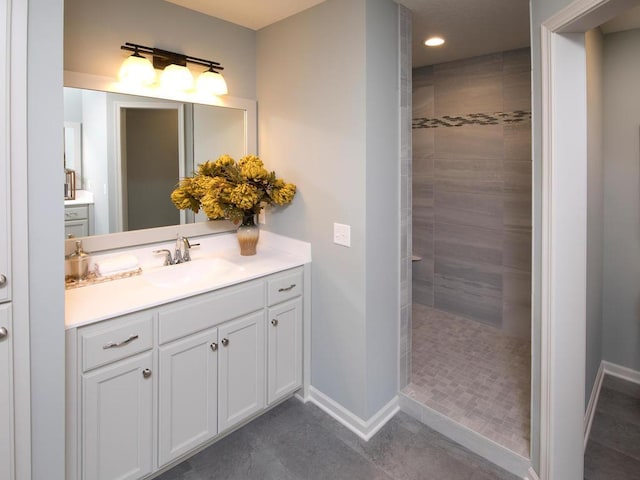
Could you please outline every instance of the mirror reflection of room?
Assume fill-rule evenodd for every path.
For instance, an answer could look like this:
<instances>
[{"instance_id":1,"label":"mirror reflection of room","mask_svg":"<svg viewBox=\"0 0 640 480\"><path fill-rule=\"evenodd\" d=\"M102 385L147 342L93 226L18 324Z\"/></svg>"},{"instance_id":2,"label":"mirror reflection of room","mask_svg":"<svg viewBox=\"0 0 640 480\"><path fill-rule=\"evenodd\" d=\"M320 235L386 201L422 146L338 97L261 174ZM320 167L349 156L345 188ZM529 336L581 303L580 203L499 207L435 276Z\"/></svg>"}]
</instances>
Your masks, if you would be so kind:
<instances>
[{"instance_id":1,"label":"mirror reflection of room","mask_svg":"<svg viewBox=\"0 0 640 480\"><path fill-rule=\"evenodd\" d=\"M224 154L239 158L246 154L245 110L64 87L65 123L65 167L74 169L76 176L76 197L72 200L65 200L65 236L80 237L174 225L206 220L192 214L177 211L170 201L170 194L181 177L192 174L198 164Z\"/></svg>"}]
</instances>

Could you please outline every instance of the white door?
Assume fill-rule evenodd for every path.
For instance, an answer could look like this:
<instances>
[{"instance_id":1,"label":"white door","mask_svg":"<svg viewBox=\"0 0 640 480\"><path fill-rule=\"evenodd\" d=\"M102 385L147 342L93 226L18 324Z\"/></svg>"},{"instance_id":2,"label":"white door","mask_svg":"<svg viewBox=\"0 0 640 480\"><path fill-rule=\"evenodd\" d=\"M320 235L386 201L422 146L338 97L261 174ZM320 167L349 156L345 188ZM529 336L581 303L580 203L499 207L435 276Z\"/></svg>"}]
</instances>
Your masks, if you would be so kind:
<instances>
[{"instance_id":1,"label":"white door","mask_svg":"<svg viewBox=\"0 0 640 480\"><path fill-rule=\"evenodd\" d=\"M0 479L5 479L10 480L14 478L13 471L13 433L12 382L11 311L10 304L0 305Z\"/></svg>"},{"instance_id":2,"label":"white door","mask_svg":"<svg viewBox=\"0 0 640 480\"><path fill-rule=\"evenodd\" d=\"M162 466L202 443L214 437L217 433L217 403L218 337L216 329L211 329L171 343L160 348L159 363L159 466Z\"/></svg>"},{"instance_id":3,"label":"white door","mask_svg":"<svg viewBox=\"0 0 640 480\"><path fill-rule=\"evenodd\" d=\"M219 431L223 431L247 418L265 407L265 349L264 326L264 310L226 323L219 327L219 427Z\"/></svg>"},{"instance_id":4,"label":"white door","mask_svg":"<svg viewBox=\"0 0 640 480\"><path fill-rule=\"evenodd\" d=\"M83 376L82 445L83 452L82 475L83 480L131 480L140 478L152 472L153 432L153 391L152 352L144 354L108 365Z\"/></svg>"},{"instance_id":5,"label":"white door","mask_svg":"<svg viewBox=\"0 0 640 480\"><path fill-rule=\"evenodd\" d=\"M299 297L293 300L283 303L269 309L267 326L268 334L268 402L270 404L297 389L302 385L302 299Z\"/></svg>"}]
</instances>

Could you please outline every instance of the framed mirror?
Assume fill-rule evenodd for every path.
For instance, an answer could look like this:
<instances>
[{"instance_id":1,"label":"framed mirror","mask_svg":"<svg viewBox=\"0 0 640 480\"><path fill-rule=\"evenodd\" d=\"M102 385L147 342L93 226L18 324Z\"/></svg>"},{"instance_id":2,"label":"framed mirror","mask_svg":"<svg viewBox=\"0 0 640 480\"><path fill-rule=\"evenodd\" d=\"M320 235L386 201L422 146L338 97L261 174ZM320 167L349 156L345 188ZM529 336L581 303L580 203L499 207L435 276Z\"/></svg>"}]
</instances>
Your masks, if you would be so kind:
<instances>
[{"instance_id":1,"label":"framed mirror","mask_svg":"<svg viewBox=\"0 0 640 480\"><path fill-rule=\"evenodd\" d=\"M231 222L221 221L211 222L202 216L176 209L169 197L181 177L192 174L199 164L228 152L234 158L257 152L256 101L225 97L195 98L187 94L171 95L158 91L122 92L117 83L109 79L65 71L65 126L69 126L69 141L65 127L65 146L76 150L72 155L78 178L79 197L92 206L86 210L93 214L91 236L83 238L87 251L97 251L174 238L178 230L185 236L226 231L236 228ZM65 209L78 206L78 201L65 202Z\"/></svg>"}]
</instances>

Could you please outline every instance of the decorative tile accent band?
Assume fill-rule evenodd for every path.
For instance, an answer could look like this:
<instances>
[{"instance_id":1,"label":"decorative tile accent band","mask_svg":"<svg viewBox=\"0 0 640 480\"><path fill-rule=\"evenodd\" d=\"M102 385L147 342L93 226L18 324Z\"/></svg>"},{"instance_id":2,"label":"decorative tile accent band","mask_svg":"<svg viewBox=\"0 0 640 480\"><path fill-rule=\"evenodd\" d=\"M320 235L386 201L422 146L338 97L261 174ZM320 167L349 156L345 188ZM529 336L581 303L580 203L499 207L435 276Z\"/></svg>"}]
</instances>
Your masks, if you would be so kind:
<instances>
[{"instance_id":1,"label":"decorative tile accent band","mask_svg":"<svg viewBox=\"0 0 640 480\"><path fill-rule=\"evenodd\" d=\"M412 125L412 129L447 127L458 127L466 125L494 125L518 123L529 121L531 120L531 111L517 110L512 112L475 113L458 116L452 116L446 115L439 118L413 118Z\"/></svg>"}]
</instances>

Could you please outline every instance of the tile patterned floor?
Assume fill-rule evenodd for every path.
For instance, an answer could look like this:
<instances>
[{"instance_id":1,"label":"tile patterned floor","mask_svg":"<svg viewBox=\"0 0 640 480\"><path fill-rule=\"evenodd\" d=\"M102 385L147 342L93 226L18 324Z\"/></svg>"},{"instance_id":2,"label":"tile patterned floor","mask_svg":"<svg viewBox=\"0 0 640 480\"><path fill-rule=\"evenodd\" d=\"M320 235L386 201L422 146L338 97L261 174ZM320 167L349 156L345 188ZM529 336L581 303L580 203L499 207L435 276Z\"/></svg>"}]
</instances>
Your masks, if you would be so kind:
<instances>
[{"instance_id":1,"label":"tile patterned floor","mask_svg":"<svg viewBox=\"0 0 640 480\"><path fill-rule=\"evenodd\" d=\"M496 328L422 305L414 303L412 326L412 381L402 392L463 425L525 457L529 458L530 438L530 342L523 339L506 336Z\"/></svg>"},{"instance_id":2,"label":"tile patterned floor","mask_svg":"<svg viewBox=\"0 0 640 480\"><path fill-rule=\"evenodd\" d=\"M296 399L291 399L161 475L155 480L421 480L518 480L518 478L458 445L400 411L369 441L365 442L312 404L303 404Z\"/></svg>"},{"instance_id":3,"label":"tile patterned floor","mask_svg":"<svg viewBox=\"0 0 640 480\"><path fill-rule=\"evenodd\" d=\"M584 475L585 480L611 480L615 479L634 480L640 480L640 384L632 383L609 375L605 375L600 393L585 455L585 462Z\"/></svg>"}]
</instances>

